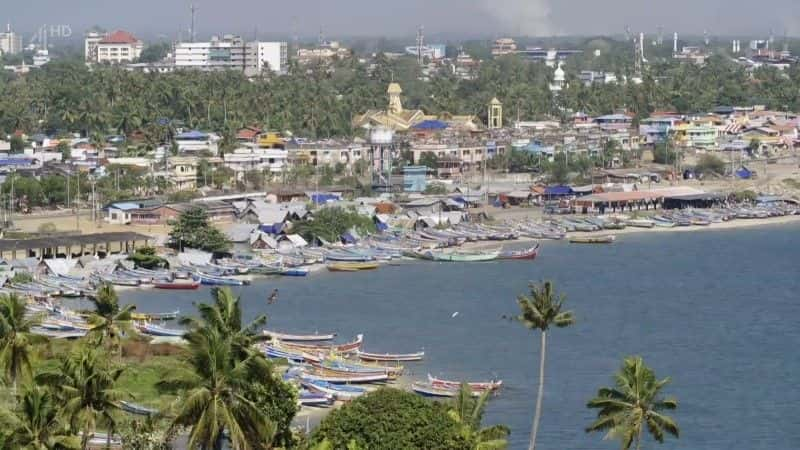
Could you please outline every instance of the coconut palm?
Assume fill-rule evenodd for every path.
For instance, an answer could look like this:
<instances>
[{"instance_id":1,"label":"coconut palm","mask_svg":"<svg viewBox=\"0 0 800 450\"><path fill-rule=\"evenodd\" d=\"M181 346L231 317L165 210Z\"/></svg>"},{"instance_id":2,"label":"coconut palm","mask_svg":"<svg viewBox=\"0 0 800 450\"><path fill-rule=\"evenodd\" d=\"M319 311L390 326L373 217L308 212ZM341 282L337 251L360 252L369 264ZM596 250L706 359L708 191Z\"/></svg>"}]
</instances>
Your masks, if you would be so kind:
<instances>
[{"instance_id":1,"label":"coconut palm","mask_svg":"<svg viewBox=\"0 0 800 450\"><path fill-rule=\"evenodd\" d=\"M589 401L586 407L599 409L597 420L586 428L586 432L604 431L607 438L621 439L623 450L630 449L634 443L637 450L641 448L642 435L645 427L657 442L664 443L665 433L679 438L679 429L675 421L662 411L677 409L677 399L662 397L661 391L670 381L669 377L658 381L653 370L645 365L641 357L633 356L624 359L621 369L615 376L615 388L606 387L599 389L596 397Z\"/></svg>"},{"instance_id":2,"label":"coconut palm","mask_svg":"<svg viewBox=\"0 0 800 450\"><path fill-rule=\"evenodd\" d=\"M182 319L182 323L188 327L190 333L205 329L211 329L215 331L223 338L229 338L237 356L241 359L250 352L252 345L258 337L258 329L266 324L267 319L265 315L260 315L248 324L243 325L240 297L236 296L229 287L222 288L212 288L211 293L213 304L198 303L199 319L191 318Z\"/></svg>"},{"instance_id":3,"label":"coconut palm","mask_svg":"<svg viewBox=\"0 0 800 450\"><path fill-rule=\"evenodd\" d=\"M488 427L482 427L482 417L491 392L487 390L475 399L471 387L466 383L462 383L457 394L452 400L450 413L451 417L462 425L462 432L469 442L475 442L475 450L486 450L505 449L508 444L506 440L510 430L505 426L499 425Z\"/></svg>"},{"instance_id":4,"label":"coconut palm","mask_svg":"<svg viewBox=\"0 0 800 450\"><path fill-rule=\"evenodd\" d=\"M0 295L0 358L6 378L13 385L15 391L18 380L23 376L31 374L31 360L32 346L47 341L44 337L31 333L32 328L41 323L41 316L35 316L29 317L25 315L26 302L14 293L6 295Z\"/></svg>"},{"instance_id":5,"label":"coconut palm","mask_svg":"<svg viewBox=\"0 0 800 450\"><path fill-rule=\"evenodd\" d=\"M572 311L566 311L562 310L566 297L562 294L557 294L552 281L545 281L539 284L530 284L530 296L520 295L517 300L521 313L512 319L519 322L529 329L540 331L540 351L538 391L529 449L534 450L541 415L543 395L546 353L547 333L550 328L554 326L560 328L566 327L574 324L574 317Z\"/></svg>"},{"instance_id":6,"label":"coconut palm","mask_svg":"<svg viewBox=\"0 0 800 450\"><path fill-rule=\"evenodd\" d=\"M11 411L5 410L0 412L0 423L4 427L5 440L3 448L10 448L28 450L68 450L80 448L80 439L75 435L69 432L59 413L59 406L51 391L35 385L25 389L19 397L17 409Z\"/></svg>"},{"instance_id":7,"label":"coconut palm","mask_svg":"<svg viewBox=\"0 0 800 450\"><path fill-rule=\"evenodd\" d=\"M252 353L241 359L237 357L232 338L224 336L211 326L193 330L185 336L189 351L187 362L191 369L177 371L158 383L158 388L169 391L183 391L182 399L171 425L171 431L183 427L190 427L188 449L217 449L222 447L223 434L226 430L234 450L269 449L277 426L267 417L266 412L249 399L247 394L251 386L271 377L271 367L262 355Z\"/></svg>"},{"instance_id":8,"label":"coconut palm","mask_svg":"<svg viewBox=\"0 0 800 450\"><path fill-rule=\"evenodd\" d=\"M120 401L131 395L115 387L124 369L112 366L96 349L79 348L76 352L62 359L60 366L37 374L35 378L36 382L51 387L72 430L78 430L82 433L81 448L86 448L88 441L98 426L107 428L109 444L117 424L115 416L121 407Z\"/></svg>"},{"instance_id":9,"label":"coconut palm","mask_svg":"<svg viewBox=\"0 0 800 450\"><path fill-rule=\"evenodd\" d=\"M110 283L104 283L99 287L95 296L89 300L94 304L95 310L90 316L88 320L93 327L90 329L90 333L96 336L99 343L105 343L115 350L119 350L121 336L132 331L131 325L132 313L137 306L131 304L124 307L120 307L118 297L114 288Z\"/></svg>"}]
</instances>

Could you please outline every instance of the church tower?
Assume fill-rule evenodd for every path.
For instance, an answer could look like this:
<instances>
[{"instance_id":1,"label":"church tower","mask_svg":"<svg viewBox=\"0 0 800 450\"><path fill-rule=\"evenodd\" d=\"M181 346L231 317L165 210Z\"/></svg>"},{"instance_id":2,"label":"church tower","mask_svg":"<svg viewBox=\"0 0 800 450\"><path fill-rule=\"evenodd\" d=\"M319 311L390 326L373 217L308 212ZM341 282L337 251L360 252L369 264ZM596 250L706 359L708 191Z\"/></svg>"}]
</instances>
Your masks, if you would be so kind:
<instances>
[{"instance_id":1,"label":"church tower","mask_svg":"<svg viewBox=\"0 0 800 450\"><path fill-rule=\"evenodd\" d=\"M489 105L488 118L488 129L501 129L503 126L503 120L502 105L500 101L496 97L491 100Z\"/></svg>"}]
</instances>

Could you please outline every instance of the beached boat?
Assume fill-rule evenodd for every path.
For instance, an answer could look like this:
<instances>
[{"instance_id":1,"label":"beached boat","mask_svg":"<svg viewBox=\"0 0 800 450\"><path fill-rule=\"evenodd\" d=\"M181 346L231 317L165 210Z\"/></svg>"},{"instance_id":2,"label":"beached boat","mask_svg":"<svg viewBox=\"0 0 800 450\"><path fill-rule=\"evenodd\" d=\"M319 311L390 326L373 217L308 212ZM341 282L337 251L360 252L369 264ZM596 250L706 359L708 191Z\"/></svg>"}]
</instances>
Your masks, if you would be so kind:
<instances>
[{"instance_id":1,"label":"beached boat","mask_svg":"<svg viewBox=\"0 0 800 450\"><path fill-rule=\"evenodd\" d=\"M309 342L329 341L334 339L336 335L335 333L329 334L311 334L303 335L282 333L264 329L263 334L274 339L282 341Z\"/></svg>"},{"instance_id":2,"label":"beached boat","mask_svg":"<svg viewBox=\"0 0 800 450\"><path fill-rule=\"evenodd\" d=\"M317 345L292 342L284 342L283 346L290 348L288 349L298 350L311 353L329 352L346 353L352 353L360 349L363 343L363 335L359 334L354 341L343 344L323 345Z\"/></svg>"},{"instance_id":3,"label":"beached boat","mask_svg":"<svg viewBox=\"0 0 800 450\"><path fill-rule=\"evenodd\" d=\"M424 356L424 352L411 353L405 354L393 354L387 353L383 354L358 351L356 353L359 358L364 361L398 362L405 361L417 361L422 360Z\"/></svg>"},{"instance_id":4,"label":"beached boat","mask_svg":"<svg viewBox=\"0 0 800 450\"><path fill-rule=\"evenodd\" d=\"M141 323L136 325L137 329L144 334L160 337L181 337L185 334L185 330L170 329L147 323Z\"/></svg>"},{"instance_id":5,"label":"beached boat","mask_svg":"<svg viewBox=\"0 0 800 450\"><path fill-rule=\"evenodd\" d=\"M429 383L414 382L411 387L413 391L425 397L444 398L451 398L456 396L458 392L457 387L456 389L433 385ZM474 391L472 395L476 395Z\"/></svg>"},{"instance_id":6,"label":"beached boat","mask_svg":"<svg viewBox=\"0 0 800 450\"><path fill-rule=\"evenodd\" d=\"M350 263L344 262L339 263L332 263L327 265L327 270L334 272L350 272L368 270L373 270L379 268L380 265L377 263L362 263L354 262Z\"/></svg>"},{"instance_id":7,"label":"beached boat","mask_svg":"<svg viewBox=\"0 0 800 450\"><path fill-rule=\"evenodd\" d=\"M158 289L175 290L194 290L198 289L202 282L196 281L191 281L181 280L179 281L174 281L154 282L153 286Z\"/></svg>"},{"instance_id":8,"label":"beached boat","mask_svg":"<svg viewBox=\"0 0 800 450\"><path fill-rule=\"evenodd\" d=\"M498 390L503 384L501 379L496 381L478 382L467 382L467 383L473 391ZM458 389L462 383L461 381L440 379L428 374L428 382L432 385L452 389Z\"/></svg>"},{"instance_id":9,"label":"beached boat","mask_svg":"<svg viewBox=\"0 0 800 450\"><path fill-rule=\"evenodd\" d=\"M336 384L355 384L374 383L385 382L389 380L389 375L384 373L380 374L346 374L328 375L311 372L303 375L301 379L312 381L323 381Z\"/></svg>"},{"instance_id":10,"label":"beached boat","mask_svg":"<svg viewBox=\"0 0 800 450\"><path fill-rule=\"evenodd\" d=\"M426 252L430 259L434 261L449 262L485 262L495 260L499 257L500 253L496 251L494 252L479 252L475 253L459 252L453 252L449 253L443 252Z\"/></svg>"},{"instance_id":11,"label":"beached boat","mask_svg":"<svg viewBox=\"0 0 800 450\"><path fill-rule=\"evenodd\" d=\"M179 309L172 312L160 313L147 313L135 312L131 313L131 319L139 321L162 320L173 320L177 318L180 313Z\"/></svg>"},{"instance_id":12,"label":"beached boat","mask_svg":"<svg viewBox=\"0 0 800 450\"><path fill-rule=\"evenodd\" d=\"M277 273L282 276L301 277L306 277L309 273L309 269L305 268L287 268L286 269L282 269Z\"/></svg>"},{"instance_id":13,"label":"beached boat","mask_svg":"<svg viewBox=\"0 0 800 450\"><path fill-rule=\"evenodd\" d=\"M131 414L143 416L151 416L157 414L158 410L145 407L145 406L140 405L125 401L120 401L120 405L122 410Z\"/></svg>"},{"instance_id":14,"label":"beached boat","mask_svg":"<svg viewBox=\"0 0 800 450\"><path fill-rule=\"evenodd\" d=\"M538 243L536 245L527 249L518 250L501 252L497 259L502 259L521 260L523 259L532 260L536 258L540 247Z\"/></svg>"},{"instance_id":15,"label":"beached boat","mask_svg":"<svg viewBox=\"0 0 800 450\"><path fill-rule=\"evenodd\" d=\"M347 401L352 400L366 393L366 389L361 387L345 385L346 384L335 384L319 380L301 380L301 384L309 390L333 396L336 400Z\"/></svg>"},{"instance_id":16,"label":"beached boat","mask_svg":"<svg viewBox=\"0 0 800 450\"><path fill-rule=\"evenodd\" d=\"M212 276L199 272L195 272L193 275L194 280L206 285L236 286L240 286L250 284L246 281L232 278Z\"/></svg>"},{"instance_id":17,"label":"beached boat","mask_svg":"<svg viewBox=\"0 0 800 450\"><path fill-rule=\"evenodd\" d=\"M317 392L313 392L306 390L300 390L298 401L301 406L328 406L333 403L333 397L328 394Z\"/></svg>"},{"instance_id":18,"label":"beached boat","mask_svg":"<svg viewBox=\"0 0 800 450\"><path fill-rule=\"evenodd\" d=\"M305 363L306 359L305 355L301 352L293 352L289 351L269 345L265 346L263 350L266 357L273 359L285 359L290 362L299 363Z\"/></svg>"},{"instance_id":19,"label":"beached boat","mask_svg":"<svg viewBox=\"0 0 800 450\"><path fill-rule=\"evenodd\" d=\"M578 236L570 237L569 242L573 243L584 244L609 244L615 241L615 235L603 235L601 236Z\"/></svg>"},{"instance_id":20,"label":"beached boat","mask_svg":"<svg viewBox=\"0 0 800 450\"><path fill-rule=\"evenodd\" d=\"M652 228L655 226L655 222L653 220L645 219L630 219L626 221L628 226L642 228Z\"/></svg>"}]
</instances>

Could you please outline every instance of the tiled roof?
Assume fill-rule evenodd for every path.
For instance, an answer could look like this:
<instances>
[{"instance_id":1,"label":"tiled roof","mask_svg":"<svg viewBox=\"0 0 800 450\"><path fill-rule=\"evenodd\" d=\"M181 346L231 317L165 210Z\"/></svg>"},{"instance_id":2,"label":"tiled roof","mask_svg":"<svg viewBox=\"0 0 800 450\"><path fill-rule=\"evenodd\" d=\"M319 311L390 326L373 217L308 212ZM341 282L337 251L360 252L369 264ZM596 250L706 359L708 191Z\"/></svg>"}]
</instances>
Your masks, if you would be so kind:
<instances>
[{"instance_id":1,"label":"tiled roof","mask_svg":"<svg viewBox=\"0 0 800 450\"><path fill-rule=\"evenodd\" d=\"M140 42L130 33L122 30L118 30L111 34L106 37L99 42L102 44L134 44Z\"/></svg>"}]
</instances>

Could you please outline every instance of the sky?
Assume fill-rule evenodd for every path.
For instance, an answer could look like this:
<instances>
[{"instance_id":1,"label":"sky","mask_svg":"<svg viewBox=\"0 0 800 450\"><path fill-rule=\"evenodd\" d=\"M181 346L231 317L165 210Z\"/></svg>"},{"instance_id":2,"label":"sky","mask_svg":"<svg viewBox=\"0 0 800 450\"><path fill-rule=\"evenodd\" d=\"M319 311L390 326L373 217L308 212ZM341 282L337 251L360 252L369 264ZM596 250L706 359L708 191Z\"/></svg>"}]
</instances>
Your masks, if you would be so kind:
<instances>
[{"instance_id":1,"label":"sky","mask_svg":"<svg viewBox=\"0 0 800 450\"><path fill-rule=\"evenodd\" d=\"M414 36L418 25L424 25L427 34L462 35L466 37L532 36L621 34L628 25L632 32L655 33L660 25L668 36L674 31L699 35L706 29L711 35L768 35L771 28L777 36L800 36L800 11L795 0L433 0L193 0L197 7L196 28L198 37L226 33L250 34L257 29L260 34L315 36L321 28L327 37L346 36ZM31 32L43 26L66 25L77 35L95 24L110 30L120 28L144 35L187 36L190 22L189 0L5 0L0 8L0 23L11 23L16 30Z\"/></svg>"}]
</instances>

